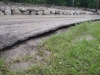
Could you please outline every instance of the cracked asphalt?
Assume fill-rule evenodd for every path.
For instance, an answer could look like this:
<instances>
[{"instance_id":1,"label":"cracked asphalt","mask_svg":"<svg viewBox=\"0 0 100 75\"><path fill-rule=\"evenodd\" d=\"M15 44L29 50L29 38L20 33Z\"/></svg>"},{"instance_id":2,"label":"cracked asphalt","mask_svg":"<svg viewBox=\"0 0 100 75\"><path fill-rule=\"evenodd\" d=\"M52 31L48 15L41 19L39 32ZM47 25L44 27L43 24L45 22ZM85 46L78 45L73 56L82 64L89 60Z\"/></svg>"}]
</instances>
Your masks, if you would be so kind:
<instances>
[{"instance_id":1,"label":"cracked asphalt","mask_svg":"<svg viewBox=\"0 0 100 75\"><path fill-rule=\"evenodd\" d=\"M7 16L0 16L0 48L1 50L5 48L9 47L21 41L27 40L28 38L37 36L38 35L55 30L61 27L68 26L72 26L70 25L86 21L95 20L100 20L100 16L98 15L73 15L75 16L71 15L45 15L45 16L43 15L39 16L41 15L37 16L38 15L34 16L29 15L21 16L22 15L16 16L18 15L14 16L10 16L11 15Z\"/></svg>"}]
</instances>

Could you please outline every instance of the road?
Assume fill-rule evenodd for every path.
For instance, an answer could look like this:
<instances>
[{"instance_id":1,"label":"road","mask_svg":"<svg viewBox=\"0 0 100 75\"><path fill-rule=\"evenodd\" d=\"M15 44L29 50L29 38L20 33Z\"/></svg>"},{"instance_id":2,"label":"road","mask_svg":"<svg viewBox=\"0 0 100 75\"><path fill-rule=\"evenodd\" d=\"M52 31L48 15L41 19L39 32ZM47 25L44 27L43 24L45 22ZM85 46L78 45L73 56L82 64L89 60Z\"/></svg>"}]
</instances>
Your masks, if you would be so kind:
<instances>
[{"instance_id":1,"label":"road","mask_svg":"<svg viewBox=\"0 0 100 75\"><path fill-rule=\"evenodd\" d=\"M12 16L8 15L10 16L0 16L0 48L1 50L5 48L9 47L19 42L26 40L31 37L35 37L36 36L44 33L49 32L58 28L66 26L72 26L70 25L86 21L95 20L100 20L100 16L96 15L80 15L82 16L77 15L73 16L74 15L59 15L61 16L57 15L49 15L43 16L45 15L37 16L38 15L34 16L29 15L25 16L27 15L23 16Z\"/></svg>"}]
</instances>

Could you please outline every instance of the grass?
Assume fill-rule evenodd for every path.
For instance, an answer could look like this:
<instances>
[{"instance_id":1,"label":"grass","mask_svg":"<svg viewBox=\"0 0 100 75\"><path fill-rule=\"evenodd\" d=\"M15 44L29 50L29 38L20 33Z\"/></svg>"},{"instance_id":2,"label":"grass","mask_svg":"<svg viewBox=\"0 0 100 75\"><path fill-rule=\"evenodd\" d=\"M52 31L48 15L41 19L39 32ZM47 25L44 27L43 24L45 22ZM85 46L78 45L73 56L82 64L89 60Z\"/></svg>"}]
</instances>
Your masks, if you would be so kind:
<instances>
[{"instance_id":1,"label":"grass","mask_svg":"<svg viewBox=\"0 0 100 75\"><path fill-rule=\"evenodd\" d=\"M45 41L40 45L39 46L40 49L38 55L42 56L43 58L41 62L38 62L36 63L37 65L29 67L27 70L25 70L13 72L5 70L4 66L1 66L4 64L3 60L0 60L0 75L100 75L100 22L85 22L87 23L82 23L78 25L71 27L70 30L65 33L54 35L47 40ZM47 51L51 53L49 56L48 56L44 53Z\"/></svg>"}]
</instances>

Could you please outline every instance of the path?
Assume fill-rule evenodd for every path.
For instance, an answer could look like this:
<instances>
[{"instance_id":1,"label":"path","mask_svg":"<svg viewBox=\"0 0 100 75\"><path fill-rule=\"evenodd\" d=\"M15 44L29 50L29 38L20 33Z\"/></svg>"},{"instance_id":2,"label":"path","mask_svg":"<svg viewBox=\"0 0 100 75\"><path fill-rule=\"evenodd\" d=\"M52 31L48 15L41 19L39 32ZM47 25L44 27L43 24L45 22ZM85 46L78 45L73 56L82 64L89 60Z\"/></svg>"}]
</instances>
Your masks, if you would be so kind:
<instances>
[{"instance_id":1,"label":"path","mask_svg":"<svg viewBox=\"0 0 100 75\"><path fill-rule=\"evenodd\" d=\"M3 49L13 45L17 43L25 40L31 37L32 37L48 32L64 26L68 26L73 24L85 21L94 20L100 20L100 16L96 15L90 15L76 16L78 15L74 16L70 16L66 15L61 16L60 14L60 16L54 15L50 15L46 16L0 16L0 49Z\"/></svg>"}]
</instances>

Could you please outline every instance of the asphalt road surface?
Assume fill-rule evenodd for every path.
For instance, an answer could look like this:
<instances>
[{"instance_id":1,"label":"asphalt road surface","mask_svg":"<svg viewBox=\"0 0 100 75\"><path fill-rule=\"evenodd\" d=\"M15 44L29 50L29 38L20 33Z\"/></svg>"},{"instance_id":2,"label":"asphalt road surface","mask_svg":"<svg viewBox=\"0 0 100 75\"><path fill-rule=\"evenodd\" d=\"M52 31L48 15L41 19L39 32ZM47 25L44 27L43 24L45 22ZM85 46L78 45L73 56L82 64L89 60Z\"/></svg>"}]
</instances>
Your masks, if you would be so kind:
<instances>
[{"instance_id":1,"label":"asphalt road surface","mask_svg":"<svg viewBox=\"0 0 100 75\"><path fill-rule=\"evenodd\" d=\"M95 20L100 20L100 16L98 15L83 15L79 16L79 15L74 16L70 15L69 16L67 15L49 15L43 16L45 15L37 16L38 15L34 16L29 15L25 16L27 15L23 16L0 16L0 48L1 50L5 48L9 47L17 43L25 40L31 37L35 37L36 36L44 33L49 32L58 28L66 26L72 26L70 25L86 21Z\"/></svg>"}]
</instances>

